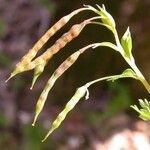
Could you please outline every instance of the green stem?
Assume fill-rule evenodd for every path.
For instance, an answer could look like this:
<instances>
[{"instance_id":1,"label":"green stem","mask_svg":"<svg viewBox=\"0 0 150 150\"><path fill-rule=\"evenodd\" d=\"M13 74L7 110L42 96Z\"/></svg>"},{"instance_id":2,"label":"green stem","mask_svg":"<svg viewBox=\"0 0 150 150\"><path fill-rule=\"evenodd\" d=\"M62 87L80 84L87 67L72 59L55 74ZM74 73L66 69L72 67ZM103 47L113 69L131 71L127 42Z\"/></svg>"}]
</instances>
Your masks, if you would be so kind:
<instances>
[{"instance_id":1,"label":"green stem","mask_svg":"<svg viewBox=\"0 0 150 150\"><path fill-rule=\"evenodd\" d=\"M86 86L87 87L88 87L97 82L109 79L115 76L114 74L114 76L110 76L97 79L87 83Z\"/></svg>"},{"instance_id":2,"label":"green stem","mask_svg":"<svg viewBox=\"0 0 150 150\"><path fill-rule=\"evenodd\" d=\"M133 64L130 60L130 63L128 63L135 72L137 74L138 78L144 86L150 95L150 85L149 84L143 75L138 68L134 62Z\"/></svg>"},{"instance_id":3,"label":"green stem","mask_svg":"<svg viewBox=\"0 0 150 150\"><path fill-rule=\"evenodd\" d=\"M150 95L150 86L146 79L145 78L136 65L134 61L131 61L134 59L130 59L126 57L125 58L124 51L124 50L121 45L120 42L118 34L116 30L114 30L113 33L115 38L116 44L119 49L121 54L125 60L134 71L137 75L138 78L144 86Z\"/></svg>"}]
</instances>

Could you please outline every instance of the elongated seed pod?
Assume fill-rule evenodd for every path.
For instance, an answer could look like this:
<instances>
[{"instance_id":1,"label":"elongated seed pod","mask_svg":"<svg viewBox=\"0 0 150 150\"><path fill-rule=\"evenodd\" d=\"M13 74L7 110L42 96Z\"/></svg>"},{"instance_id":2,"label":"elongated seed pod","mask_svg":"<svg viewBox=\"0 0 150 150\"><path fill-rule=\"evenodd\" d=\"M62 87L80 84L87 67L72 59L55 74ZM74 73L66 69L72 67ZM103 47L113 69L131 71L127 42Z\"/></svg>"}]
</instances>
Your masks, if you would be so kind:
<instances>
[{"instance_id":1,"label":"elongated seed pod","mask_svg":"<svg viewBox=\"0 0 150 150\"><path fill-rule=\"evenodd\" d=\"M61 36L54 44L54 45L47 49L43 54L38 57L33 61L28 64L27 64L24 66L17 66L17 67L11 75L9 79L8 80L15 75L22 72L34 69L37 65L38 66L42 64L45 64L46 66L46 64L51 57L61 49L68 43L73 39L79 35L82 30L85 26L85 25L89 23L84 21L85 22L83 22L79 24L73 25L69 31ZM39 72L38 75L37 77L36 75L36 80L38 77L42 72ZM34 82L35 84L35 79ZM33 84L32 85L33 87Z\"/></svg>"},{"instance_id":2,"label":"elongated seed pod","mask_svg":"<svg viewBox=\"0 0 150 150\"><path fill-rule=\"evenodd\" d=\"M92 22L91 21L95 19L99 19L101 17L93 17L91 18L86 20L79 24L77 24L71 27L71 28L68 32L64 34L55 42L53 46L47 49L46 52L45 52L40 56L34 60L32 65L30 65L30 67L34 65L34 66L38 66L39 64L41 67L41 62L47 62L44 64L46 65L50 58L56 53L60 50L68 43L79 35L84 27L88 24ZM34 75L32 84L31 88L31 90L33 86L38 77L43 72L39 71L38 75ZM43 71L44 69L44 67L46 66L43 66Z\"/></svg>"},{"instance_id":3,"label":"elongated seed pod","mask_svg":"<svg viewBox=\"0 0 150 150\"><path fill-rule=\"evenodd\" d=\"M39 98L36 105L35 116L34 121L32 125L34 126L35 123L39 115L43 108L49 92L58 78L74 63L77 59L79 57L80 53L78 50L77 52L76 52L66 59L56 70L50 78L46 84L46 85Z\"/></svg>"},{"instance_id":4,"label":"elongated seed pod","mask_svg":"<svg viewBox=\"0 0 150 150\"><path fill-rule=\"evenodd\" d=\"M47 134L43 140L41 141L43 142L47 139L50 134L57 128L59 127L62 122L66 117L66 116L69 112L70 111L72 110L81 98L85 95L87 91L87 87L85 86L81 86L83 87L78 88L74 95L71 99L66 105L62 112L60 113L52 124Z\"/></svg>"},{"instance_id":5,"label":"elongated seed pod","mask_svg":"<svg viewBox=\"0 0 150 150\"><path fill-rule=\"evenodd\" d=\"M34 69L37 65L38 66L42 64L45 64L46 65L49 59L56 53L61 49L68 43L79 35L84 27L88 24L93 23L90 21L101 18L99 17L93 17L91 18L86 20L79 24L73 25L70 30L58 39L54 44L54 45L47 49L43 54L38 57L33 61L28 64L27 64L24 66L17 66L17 67L8 79L8 80L5 81L7 81L11 78L15 75L22 72ZM40 72L39 72L37 77L36 75L36 80L34 77L34 82L32 83L36 83L35 82L38 77L42 72ZM45 67L44 65L43 69L44 71L44 67Z\"/></svg>"},{"instance_id":6,"label":"elongated seed pod","mask_svg":"<svg viewBox=\"0 0 150 150\"><path fill-rule=\"evenodd\" d=\"M41 70L38 72L38 68L35 68L37 73L35 74L34 75L31 88L31 90L35 82L42 72L43 72L44 68L51 57L61 49L68 43L73 39L78 36L83 28L84 28L85 24L81 23L81 24L74 25L69 31L69 32L66 33L57 40L52 47L51 47L45 52L40 56L32 62L30 63L34 65L31 66L41 66L41 62L44 63L42 62L47 62L43 64L46 64L42 66L43 68L41 73ZM32 69L30 65L28 66Z\"/></svg>"},{"instance_id":7,"label":"elongated seed pod","mask_svg":"<svg viewBox=\"0 0 150 150\"><path fill-rule=\"evenodd\" d=\"M8 79L7 81L14 76L19 73L23 71L26 65L30 63L32 59L36 56L37 53L48 40L51 37L66 24L72 17L82 11L87 10L91 10L88 8L81 8L79 9L78 9L63 17L57 22L42 36L35 44L28 52L28 53L23 56L20 62L16 64L16 66L14 70L11 74L11 75Z\"/></svg>"},{"instance_id":8,"label":"elongated seed pod","mask_svg":"<svg viewBox=\"0 0 150 150\"><path fill-rule=\"evenodd\" d=\"M61 36L54 44L54 45L46 50L46 52L45 52L40 56L33 61L33 63L38 64L40 64L41 60L47 61L55 54L61 49L68 43L78 36L81 32L83 28L84 28L86 24L82 22L82 23L74 25L73 25L69 31Z\"/></svg>"},{"instance_id":9,"label":"elongated seed pod","mask_svg":"<svg viewBox=\"0 0 150 150\"><path fill-rule=\"evenodd\" d=\"M55 83L58 78L69 68L71 67L69 66L72 66L77 59L78 59L79 55L89 48L94 46L98 43L94 43L82 48L76 52L74 53L65 60L55 71L46 84L46 87L45 85L44 89L41 94L37 102L36 107L34 120L32 125L34 126L37 119L43 108L49 92Z\"/></svg>"}]
</instances>

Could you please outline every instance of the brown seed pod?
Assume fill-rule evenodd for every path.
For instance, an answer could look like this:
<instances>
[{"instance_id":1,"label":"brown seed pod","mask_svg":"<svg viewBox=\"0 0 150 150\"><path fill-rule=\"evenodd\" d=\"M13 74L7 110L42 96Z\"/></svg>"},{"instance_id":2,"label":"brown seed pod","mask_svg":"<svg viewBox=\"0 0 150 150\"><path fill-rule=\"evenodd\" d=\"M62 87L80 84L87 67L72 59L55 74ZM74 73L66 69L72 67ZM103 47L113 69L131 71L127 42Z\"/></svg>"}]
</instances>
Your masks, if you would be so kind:
<instances>
[{"instance_id":1,"label":"brown seed pod","mask_svg":"<svg viewBox=\"0 0 150 150\"><path fill-rule=\"evenodd\" d=\"M82 30L86 24L82 22L83 23L74 25L73 26L68 32L64 34L55 42L53 46L47 49L46 52L43 53L43 54L33 61L33 63L38 64L39 64L41 60L43 60L48 61L51 57L52 56L65 46L65 45L71 41L80 34Z\"/></svg>"},{"instance_id":2,"label":"brown seed pod","mask_svg":"<svg viewBox=\"0 0 150 150\"><path fill-rule=\"evenodd\" d=\"M75 15L82 11L87 10L91 10L88 8L81 8L79 9L78 9L63 17L48 30L35 44L21 60L17 65L16 63L16 66L14 70L11 74L11 76L5 81L7 81L11 78L17 74L22 72L25 71L26 71L26 65L29 64L36 55L37 53L48 40L51 37L60 29ZM32 66L31 68L33 68Z\"/></svg>"},{"instance_id":3,"label":"brown seed pod","mask_svg":"<svg viewBox=\"0 0 150 150\"><path fill-rule=\"evenodd\" d=\"M29 66L30 70L34 68L30 68L33 66L42 66L42 72L40 70L38 73L36 68L36 70L34 74L34 75L31 88L31 90L35 82L38 78L43 71L44 69L44 68L51 57L60 50L68 43L80 34L80 33L86 24L90 23L89 22L85 22L85 21L79 24L74 25L68 32L63 35L55 42L53 46L46 50L47 51L42 54L42 55L37 58L32 62L31 62ZM47 62L45 63L42 62Z\"/></svg>"},{"instance_id":4,"label":"brown seed pod","mask_svg":"<svg viewBox=\"0 0 150 150\"><path fill-rule=\"evenodd\" d=\"M64 47L64 46L75 38L80 34L82 30L87 24L92 23L91 21L97 19L101 18L99 17L94 17L89 19L88 19L79 24L73 25L69 31L61 36L54 44L54 45L46 50L47 51L42 54L42 55L37 58L31 63L35 64L31 66L37 66L41 65L41 62L47 62L44 64L46 65L50 58L56 53ZM31 90L35 82L39 76L42 72L39 72L38 75L34 76L31 88ZM43 71L44 69L44 67L46 66L43 66Z\"/></svg>"}]
</instances>

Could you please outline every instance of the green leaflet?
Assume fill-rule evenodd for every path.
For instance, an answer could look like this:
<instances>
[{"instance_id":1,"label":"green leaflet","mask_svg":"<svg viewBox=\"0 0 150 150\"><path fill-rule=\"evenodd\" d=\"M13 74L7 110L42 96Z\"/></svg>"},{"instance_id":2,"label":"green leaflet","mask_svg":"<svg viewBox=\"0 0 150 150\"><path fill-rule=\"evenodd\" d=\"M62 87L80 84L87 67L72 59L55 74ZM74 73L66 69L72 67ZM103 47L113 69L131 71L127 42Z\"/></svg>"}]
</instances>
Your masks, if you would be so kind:
<instances>
[{"instance_id":1,"label":"green leaflet","mask_svg":"<svg viewBox=\"0 0 150 150\"><path fill-rule=\"evenodd\" d=\"M132 57L132 41L131 34L129 28L130 27L128 27L121 40L121 44L124 50L127 57L130 58Z\"/></svg>"},{"instance_id":2,"label":"green leaflet","mask_svg":"<svg viewBox=\"0 0 150 150\"><path fill-rule=\"evenodd\" d=\"M143 99L139 99L139 103L141 107L140 109L135 105L131 105L131 109L132 108L139 113L139 117L144 120L148 120L146 121L150 120L150 102L147 101L147 99L141 100Z\"/></svg>"},{"instance_id":3,"label":"green leaflet","mask_svg":"<svg viewBox=\"0 0 150 150\"><path fill-rule=\"evenodd\" d=\"M117 80L121 78L126 78L130 77L131 78L138 79L138 78L135 72L131 69L127 69L120 75L112 76L111 78L106 81L111 81L109 80L113 81Z\"/></svg>"}]
</instances>

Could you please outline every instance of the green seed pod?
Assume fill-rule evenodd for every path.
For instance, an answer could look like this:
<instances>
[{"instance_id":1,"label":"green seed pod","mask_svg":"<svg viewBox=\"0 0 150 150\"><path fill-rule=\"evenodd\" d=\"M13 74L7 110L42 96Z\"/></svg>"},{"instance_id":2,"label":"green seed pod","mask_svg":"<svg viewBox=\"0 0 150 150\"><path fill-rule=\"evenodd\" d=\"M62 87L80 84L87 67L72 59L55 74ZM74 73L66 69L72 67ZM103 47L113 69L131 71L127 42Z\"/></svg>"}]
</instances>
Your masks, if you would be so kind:
<instances>
[{"instance_id":1,"label":"green seed pod","mask_svg":"<svg viewBox=\"0 0 150 150\"><path fill-rule=\"evenodd\" d=\"M36 68L34 70L34 74L32 82L30 89L32 89L35 83L38 78L42 73L44 70L44 68L46 64L46 62L38 66L36 66Z\"/></svg>"},{"instance_id":2,"label":"green seed pod","mask_svg":"<svg viewBox=\"0 0 150 150\"><path fill-rule=\"evenodd\" d=\"M81 86L83 87L78 88L74 95L71 99L66 105L62 112L60 113L52 124L47 134L43 140L41 141L43 142L47 139L50 134L57 128L59 127L62 122L66 117L66 116L69 112L70 111L72 110L81 98L85 95L87 91L87 87L85 86Z\"/></svg>"}]
</instances>

